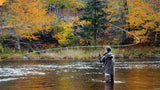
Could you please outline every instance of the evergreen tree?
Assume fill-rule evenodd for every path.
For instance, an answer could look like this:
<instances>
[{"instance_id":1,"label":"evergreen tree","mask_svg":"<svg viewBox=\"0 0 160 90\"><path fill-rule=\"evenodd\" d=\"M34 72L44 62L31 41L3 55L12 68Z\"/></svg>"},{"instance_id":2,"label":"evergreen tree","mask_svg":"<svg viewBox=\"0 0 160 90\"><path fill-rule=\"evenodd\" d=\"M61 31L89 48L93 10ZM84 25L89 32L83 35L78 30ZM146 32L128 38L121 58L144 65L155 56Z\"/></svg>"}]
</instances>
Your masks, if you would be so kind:
<instances>
[{"instance_id":1,"label":"evergreen tree","mask_svg":"<svg viewBox=\"0 0 160 90\"><path fill-rule=\"evenodd\" d=\"M104 12L104 8L106 8L105 2L101 0L89 0L86 5L85 10L85 11L84 15L79 19L89 21L90 23L89 25L85 25L82 29L80 33L79 31L79 35L82 35L80 36L86 39L90 39L88 38L92 36L94 40L94 44L96 47L97 43L97 36L100 31L105 29L106 28L105 25L107 21L106 18L106 13Z\"/></svg>"}]
</instances>

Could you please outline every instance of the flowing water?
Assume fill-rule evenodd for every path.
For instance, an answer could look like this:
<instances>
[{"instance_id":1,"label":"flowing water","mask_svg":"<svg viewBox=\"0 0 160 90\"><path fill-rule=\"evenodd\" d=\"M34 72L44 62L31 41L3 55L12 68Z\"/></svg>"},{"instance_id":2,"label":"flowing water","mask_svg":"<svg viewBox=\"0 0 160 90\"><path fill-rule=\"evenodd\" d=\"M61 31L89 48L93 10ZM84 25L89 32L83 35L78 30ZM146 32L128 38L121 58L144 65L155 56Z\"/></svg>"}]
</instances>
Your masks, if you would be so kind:
<instances>
[{"instance_id":1,"label":"flowing water","mask_svg":"<svg viewBox=\"0 0 160 90\"><path fill-rule=\"evenodd\" d=\"M114 90L112 89L121 90L160 90L160 61L156 60L116 60L115 67L115 81L114 85L109 84L105 84L104 78L104 74L102 66L102 64L97 61L93 60L87 60L89 61L84 60L80 61L74 60L61 60L59 61L12 61L0 62L0 90Z\"/></svg>"}]
</instances>

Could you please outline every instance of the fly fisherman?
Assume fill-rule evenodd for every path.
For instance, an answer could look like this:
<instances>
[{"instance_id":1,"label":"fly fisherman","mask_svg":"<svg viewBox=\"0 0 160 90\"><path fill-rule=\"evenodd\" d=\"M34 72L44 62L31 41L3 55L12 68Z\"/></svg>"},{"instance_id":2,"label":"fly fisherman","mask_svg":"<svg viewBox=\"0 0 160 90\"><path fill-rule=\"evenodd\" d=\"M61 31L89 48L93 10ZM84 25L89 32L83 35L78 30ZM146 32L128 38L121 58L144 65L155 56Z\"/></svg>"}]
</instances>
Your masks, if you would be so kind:
<instances>
[{"instance_id":1,"label":"fly fisherman","mask_svg":"<svg viewBox=\"0 0 160 90\"><path fill-rule=\"evenodd\" d=\"M112 47L108 46L104 49L106 49L106 52L103 56L102 58L100 54L99 53L99 58L98 56L100 62L104 64L105 75L105 79L106 83L114 83L114 56L111 52L111 48Z\"/></svg>"}]
</instances>

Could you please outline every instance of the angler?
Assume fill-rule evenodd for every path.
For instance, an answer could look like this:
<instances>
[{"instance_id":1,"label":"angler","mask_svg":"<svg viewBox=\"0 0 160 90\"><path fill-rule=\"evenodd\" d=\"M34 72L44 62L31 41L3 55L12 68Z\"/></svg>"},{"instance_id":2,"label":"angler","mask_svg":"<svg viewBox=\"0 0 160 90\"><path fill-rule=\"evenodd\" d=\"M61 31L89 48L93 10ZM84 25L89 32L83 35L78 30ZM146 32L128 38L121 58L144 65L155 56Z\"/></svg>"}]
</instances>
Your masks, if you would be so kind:
<instances>
[{"instance_id":1,"label":"angler","mask_svg":"<svg viewBox=\"0 0 160 90\"><path fill-rule=\"evenodd\" d=\"M104 49L106 49L106 53L101 57L100 53L98 57L100 62L104 64L105 75L105 79L106 83L114 83L114 56L111 52L111 48L112 47L108 46Z\"/></svg>"}]
</instances>

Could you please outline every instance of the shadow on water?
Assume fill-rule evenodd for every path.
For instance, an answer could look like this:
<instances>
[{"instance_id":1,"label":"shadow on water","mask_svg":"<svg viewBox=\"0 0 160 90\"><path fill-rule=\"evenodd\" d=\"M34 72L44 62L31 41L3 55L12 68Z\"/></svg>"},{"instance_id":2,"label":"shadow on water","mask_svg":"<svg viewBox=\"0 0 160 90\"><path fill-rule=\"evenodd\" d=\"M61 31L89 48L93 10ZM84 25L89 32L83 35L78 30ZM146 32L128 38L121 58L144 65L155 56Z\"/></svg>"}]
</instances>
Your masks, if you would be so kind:
<instances>
[{"instance_id":1,"label":"shadow on water","mask_svg":"<svg viewBox=\"0 0 160 90\"><path fill-rule=\"evenodd\" d=\"M110 83L105 83L104 75L102 65L97 61L85 61L63 60L61 61L16 61L0 62L0 86L1 90L45 90L43 89L50 90L115 90L136 90L153 89L158 90L160 87L159 85L160 81L160 61L156 60L117 60L115 64L115 81L114 85Z\"/></svg>"}]
</instances>

